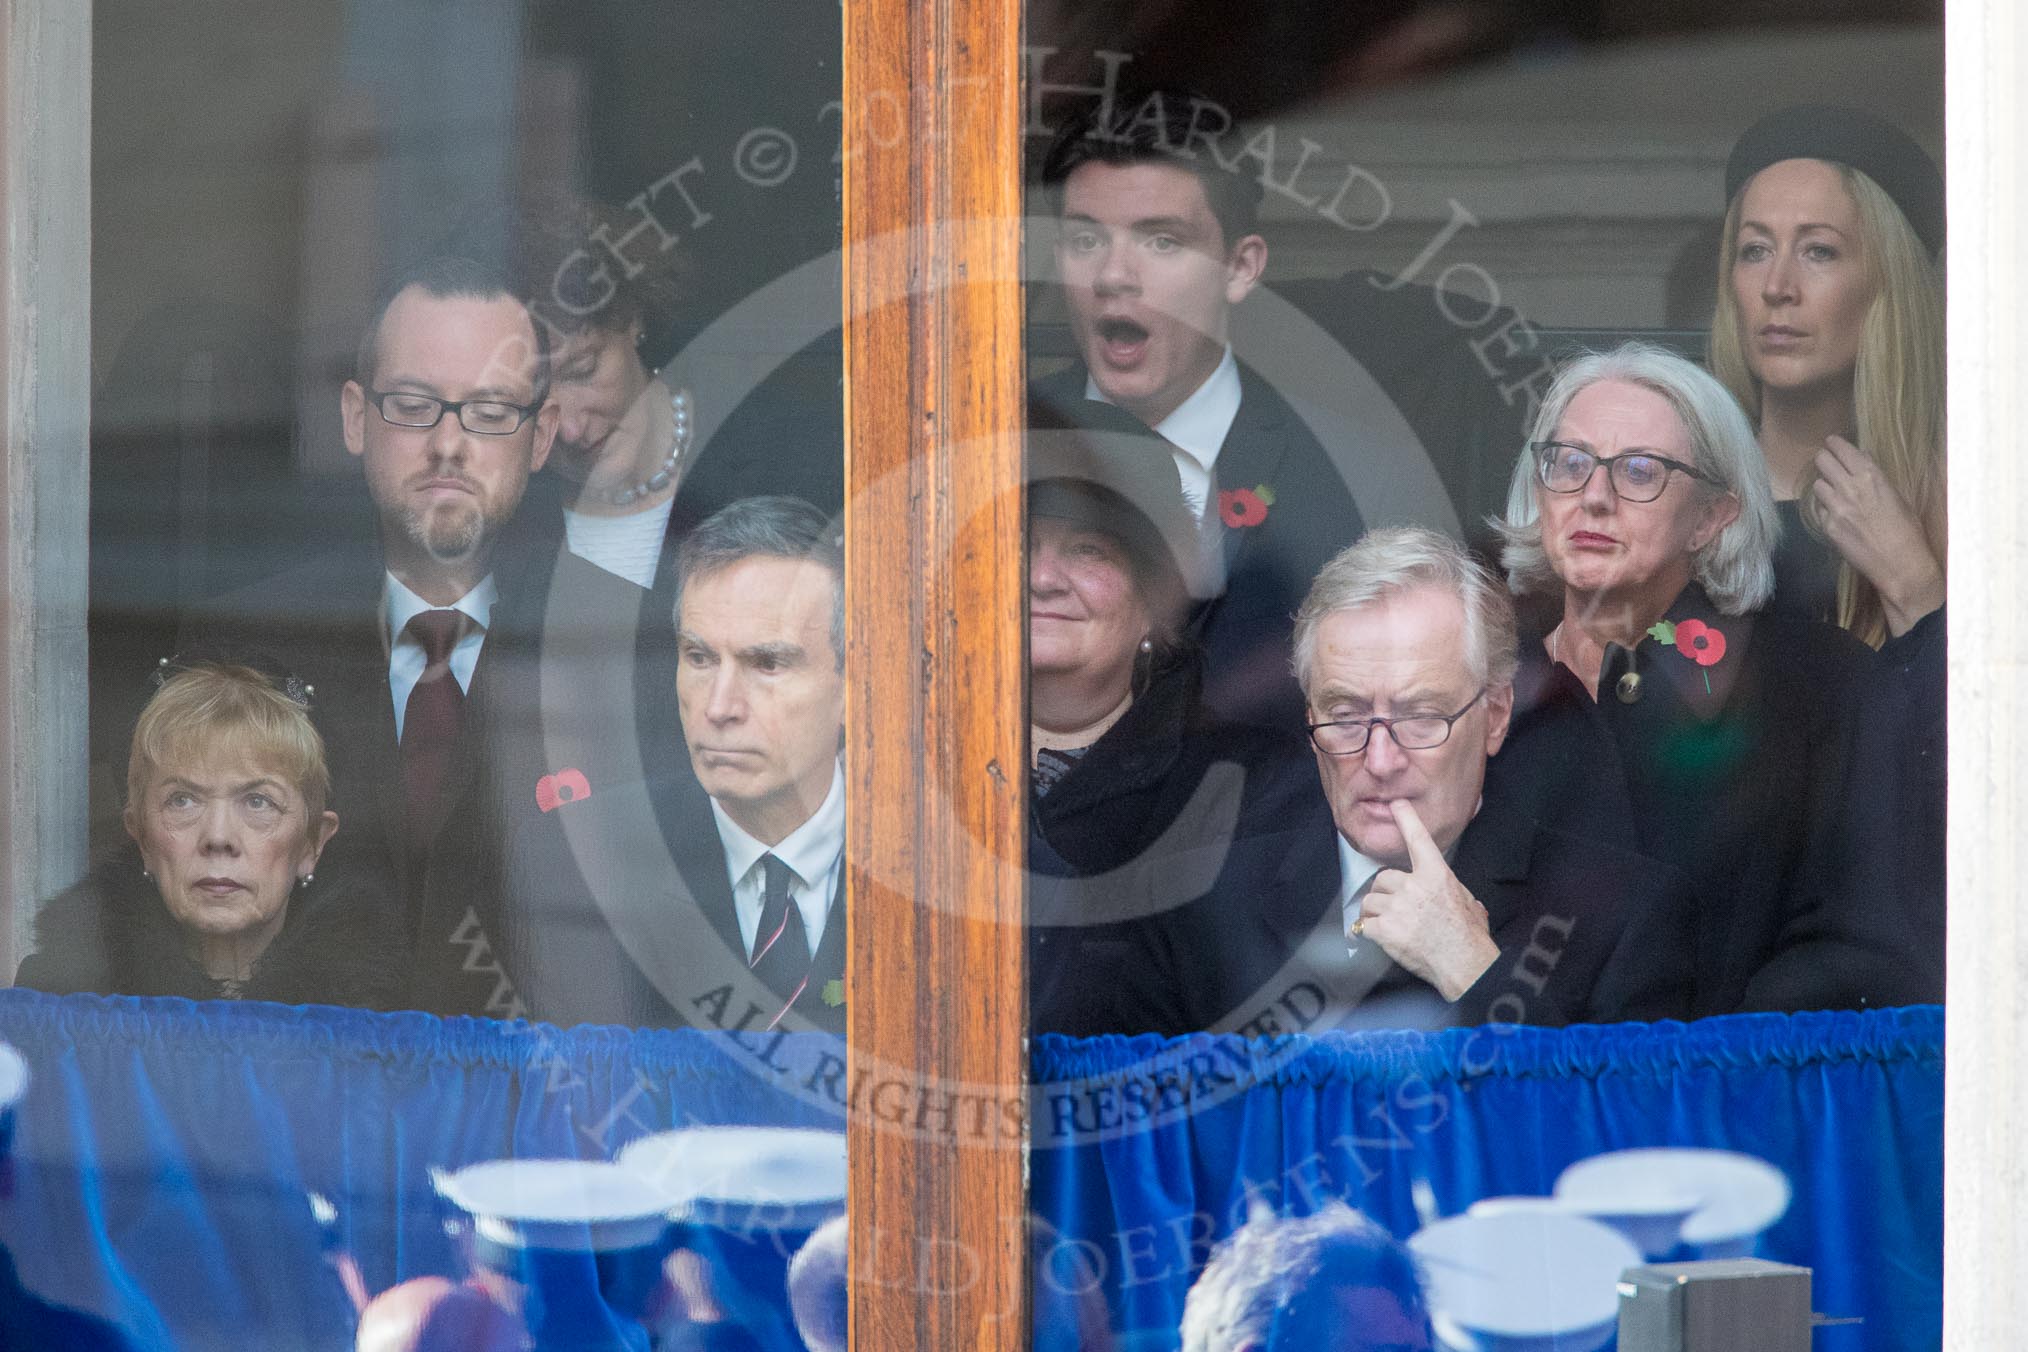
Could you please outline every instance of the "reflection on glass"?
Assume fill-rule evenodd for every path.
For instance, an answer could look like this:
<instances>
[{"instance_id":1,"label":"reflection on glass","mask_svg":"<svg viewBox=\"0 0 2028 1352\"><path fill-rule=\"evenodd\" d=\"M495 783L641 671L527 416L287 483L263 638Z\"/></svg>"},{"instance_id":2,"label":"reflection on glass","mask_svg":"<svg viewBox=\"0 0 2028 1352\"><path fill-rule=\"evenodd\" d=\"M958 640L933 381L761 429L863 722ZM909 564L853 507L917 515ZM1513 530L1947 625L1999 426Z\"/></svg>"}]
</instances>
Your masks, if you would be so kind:
<instances>
[{"instance_id":1,"label":"reflection on glass","mask_svg":"<svg viewBox=\"0 0 2028 1352\"><path fill-rule=\"evenodd\" d=\"M1943 604L1940 72L1936 6L1881 5L1882 24L1777 31L1754 3L1678 17L1540 6L1280 4L1238 26L1172 4L1028 7L1030 350L1030 987L1037 1042L1031 1091L1032 1175L1075 1271L1036 1261L1037 1346L1065 1346L1079 1299L1101 1301L1119 1339L1183 1348L1606 1345L1614 1334L1621 1269L1645 1260L1777 1259L1761 1268L1688 1271L1717 1302L1749 1298L1721 1281L1815 1274L1814 1305L1928 1343L1939 1325L1941 1206L1931 1011L1873 1012L1942 998ZM1887 1030L1887 1059L1922 1083L1911 1101L1862 1074L1775 1107L1763 1090ZM1908 1180L1909 1209L1855 1230L1806 1220L1806 1194L1834 1195L1879 1167ZM1558 1171L1589 1156L1614 1162L1616 1199L1567 1197ZM1833 1276L1864 1253L1907 1276L1889 1288Z\"/></svg>"},{"instance_id":2,"label":"reflection on glass","mask_svg":"<svg viewBox=\"0 0 2028 1352\"><path fill-rule=\"evenodd\" d=\"M798 1349L788 1261L844 1203L843 585L836 7L782 0L730 17L671 6L284 4L247 16L172 16L116 0L95 8L95 221L92 584L93 873L46 905L18 981L65 997L18 1005L4 1022L39 1078L16 1143L24 1206L48 1257L23 1263L27 1284L162 1347L717 1346ZM642 1173L629 1146L675 1140L685 1167Z\"/></svg>"}]
</instances>

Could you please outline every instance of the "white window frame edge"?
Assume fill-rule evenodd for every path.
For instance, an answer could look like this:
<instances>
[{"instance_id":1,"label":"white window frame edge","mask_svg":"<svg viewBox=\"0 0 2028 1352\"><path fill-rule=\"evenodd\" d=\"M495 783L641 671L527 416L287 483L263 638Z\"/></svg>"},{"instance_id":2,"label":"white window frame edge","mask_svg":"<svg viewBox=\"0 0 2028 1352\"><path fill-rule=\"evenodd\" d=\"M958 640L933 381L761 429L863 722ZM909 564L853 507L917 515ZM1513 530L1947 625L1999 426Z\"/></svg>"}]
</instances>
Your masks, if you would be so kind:
<instances>
[{"instance_id":1,"label":"white window frame edge","mask_svg":"<svg viewBox=\"0 0 2028 1352\"><path fill-rule=\"evenodd\" d=\"M86 862L88 781L86 628L90 370L90 191L91 7L89 0L5 0L0 6L0 149L5 151L0 187L0 428L0 584L0 655L7 675L0 697L0 979L7 982L28 945L37 904L81 877Z\"/></svg>"},{"instance_id":2,"label":"white window frame edge","mask_svg":"<svg viewBox=\"0 0 2028 1352\"><path fill-rule=\"evenodd\" d=\"M1951 475L1949 1020L1945 1128L1945 1346L2011 1350L2028 1321L2028 1230L2015 1219L2028 1209L2028 933L2019 904L2028 856L2018 831L2028 814L2028 732L2020 715L2028 696L2028 624L1992 618L2028 614L2028 453L2028 343L2022 328L2028 209L2021 169L2028 150L2028 19L2013 0L1953 0L1946 11L1946 106L1951 268L1949 338ZM89 317L91 10L90 0L6 0L0 15L0 69L5 71L0 289L0 504L0 651L7 677L0 703L0 908L0 980L25 952L36 904L78 877L85 863Z\"/></svg>"},{"instance_id":3,"label":"white window frame edge","mask_svg":"<svg viewBox=\"0 0 2028 1352\"><path fill-rule=\"evenodd\" d=\"M1953 0L1946 8L1946 148L1949 236L1949 435L1950 493L1948 945L1945 1147L1945 1347L2016 1349L2028 1324L2028 1286L2019 1277L2028 1254L2028 1230L2018 1219L2028 1207L2028 997L2022 876L2028 861L2020 830L2028 818L2028 732L2021 717L2028 684L2028 626L2016 621L2028 596L2028 465L2022 438L2028 423L2028 344L2023 337L2024 259L2028 259L2028 196L2023 193L2023 161L2028 152L2028 21L2018 0Z\"/></svg>"}]
</instances>

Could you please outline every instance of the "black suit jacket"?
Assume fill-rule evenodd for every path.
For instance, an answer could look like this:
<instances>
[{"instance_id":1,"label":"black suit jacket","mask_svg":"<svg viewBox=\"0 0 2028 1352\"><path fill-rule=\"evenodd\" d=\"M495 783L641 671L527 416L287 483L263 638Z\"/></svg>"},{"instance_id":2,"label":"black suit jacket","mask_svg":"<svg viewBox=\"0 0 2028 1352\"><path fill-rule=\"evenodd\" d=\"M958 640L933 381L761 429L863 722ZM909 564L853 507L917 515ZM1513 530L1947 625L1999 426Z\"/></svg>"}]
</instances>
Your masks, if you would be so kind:
<instances>
[{"instance_id":1,"label":"black suit jacket","mask_svg":"<svg viewBox=\"0 0 2028 1352\"><path fill-rule=\"evenodd\" d=\"M499 1013L504 1000L517 1015L562 1025L691 1026L760 1032L791 992L768 990L748 969L720 838L704 791L685 767L635 782L612 781L599 761L581 766L590 794L522 817L493 861L477 861L474 922L466 946L442 948L427 975L437 1013ZM845 940L841 875L806 987L781 1027L843 1032Z\"/></svg>"},{"instance_id":2,"label":"black suit jacket","mask_svg":"<svg viewBox=\"0 0 2028 1352\"><path fill-rule=\"evenodd\" d=\"M384 570L376 549L355 549L320 557L275 578L208 603L187 624L180 655L241 660L298 677L312 687L311 714L324 739L333 782L331 804L341 817L339 840L382 864L395 885L410 944L420 946L443 938L423 933L426 915L457 907L469 891L475 860L494 853L548 765L573 754L573 747L632 735L631 722L575 697L619 650L616 630L631 630L640 590L535 537L512 532L500 544L493 571L499 594L466 696L459 738L434 820L408 819L381 616Z\"/></svg>"},{"instance_id":3,"label":"black suit jacket","mask_svg":"<svg viewBox=\"0 0 2028 1352\"><path fill-rule=\"evenodd\" d=\"M1128 997L1146 1001L1138 1020L1150 1026L1117 1031L1218 1031L1264 1036L1356 1028L1435 1028L1491 1022L1553 1025L1684 1016L1693 1000L1687 934L1695 913L1682 875L1639 855L1541 827L1489 797L1451 852L1452 871L1485 907L1500 956L1480 980L1452 1004L1369 941L1349 948L1343 935L1337 832L1322 804L1278 836L1260 840L1263 885L1253 893L1210 897L1147 928L1131 961L1139 969Z\"/></svg>"},{"instance_id":4,"label":"black suit jacket","mask_svg":"<svg viewBox=\"0 0 2028 1352\"><path fill-rule=\"evenodd\" d=\"M1322 565L1363 533L1364 525L1354 498L1306 417L1247 365L1240 364L1241 404L1215 464L1213 492L1266 488L1274 500L1260 524L1223 528L1226 583L1222 594L1194 607L1189 630L1205 659L1204 705L1211 713L1228 722L1285 730L1301 726L1304 700L1289 667L1295 613ZM1054 421L1075 421L1077 404L1084 401L1087 371L1080 364L1035 384L1031 398L1049 409Z\"/></svg>"}]
</instances>

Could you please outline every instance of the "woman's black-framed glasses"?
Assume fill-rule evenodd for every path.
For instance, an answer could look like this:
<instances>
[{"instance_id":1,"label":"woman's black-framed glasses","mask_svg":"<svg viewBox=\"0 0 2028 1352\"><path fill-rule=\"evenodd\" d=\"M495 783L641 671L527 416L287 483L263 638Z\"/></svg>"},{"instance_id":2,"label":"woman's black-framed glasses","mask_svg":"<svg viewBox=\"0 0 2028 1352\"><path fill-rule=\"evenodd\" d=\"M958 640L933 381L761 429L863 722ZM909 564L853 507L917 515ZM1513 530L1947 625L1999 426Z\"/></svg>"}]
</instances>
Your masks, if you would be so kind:
<instances>
[{"instance_id":1,"label":"woman's black-framed glasses","mask_svg":"<svg viewBox=\"0 0 2028 1352\"><path fill-rule=\"evenodd\" d=\"M1547 441L1530 443L1542 486L1550 491L1563 494L1582 492L1598 468L1607 467L1610 485L1617 496L1631 502L1649 502L1659 497L1666 487L1669 472L1675 471L1705 483L1715 483L1711 476L1686 463L1646 451L1633 451L1606 458L1569 443Z\"/></svg>"},{"instance_id":2,"label":"woman's black-framed glasses","mask_svg":"<svg viewBox=\"0 0 2028 1352\"><path fill-rule=\"evenodd\" d=\"M497 436L511 434L539 410L540 404L520 405L498 400L447 401L435 397L401 391L389 392L368 389L365 395L388 424L415 429L435 428L446 413L454 415L465 430L474 434Z\"/></svg>"},{"instance_id":3,"label":"woman's black-framed glasses","mask_svg":"<svg viewBox=\"0 0 2028 1352\"><path fill-rule=\"evenodd\" d=\"M1451 715L1423 714L1399 717L1374 717L1313 723L1308 725L1310 737L1318 749L1328 755L1345 756L1363 753L1375 729L1385 729L1400 749L1407 750L1431 749L1443 744L1449 737L1453 727L1487 692L1489 686L1481 686L1468 702Z\"/></svg>"}]
</instances>

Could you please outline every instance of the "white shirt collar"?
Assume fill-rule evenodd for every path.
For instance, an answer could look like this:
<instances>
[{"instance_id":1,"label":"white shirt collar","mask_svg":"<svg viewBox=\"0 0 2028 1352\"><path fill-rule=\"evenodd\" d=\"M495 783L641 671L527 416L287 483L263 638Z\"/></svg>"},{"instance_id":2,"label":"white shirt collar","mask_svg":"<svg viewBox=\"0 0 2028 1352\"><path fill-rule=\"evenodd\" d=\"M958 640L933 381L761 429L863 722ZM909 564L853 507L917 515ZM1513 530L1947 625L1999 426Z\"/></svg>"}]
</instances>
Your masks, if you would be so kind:
<instances>
[{"instance_id":1,"label":"white shirt collar","mask_svg":"<svg viewBox=\"0 0 2028 1352\"><path fill-rule=\"evenodd\" d=\"M1341 875L1339 894L1339 902L1347 925L1359 915L1358 899L1384 865L1369 858L1355 848L1340 831L1337 838Z\"/></svg>"},{"instance_id":2,"label":"white shirt collar","mask_svg":"<svg viewBox=\"0 0 2028 1352\"><path fill-rule=\"evenodd\" d=\"M422 612L437 608L419 596L390 572L385 574L382 606L387 638L390 644L400 638L410 620ZM467 615L482 631L489 626L491 613L497 600L497 584L490 573L450 607Z\"/></svg>"},{"instance_id":3,"label":"white shirt collar","mask_svg":"<svg viewBox=\"0 0 2028 1352\"><path fill-rule=\"evenodd\" d=\"M1233 349L1227 344L1221 361L1205 381L1153 430L1188 455L1208 474L1214 465L1240 408L1243 390ZM1086 398L1111 403L1088 374Z\"/></svg>"},{"instance_id":4,"label":"white shirt collar","mask_svg":"<svg viewBox=\"0 0 2028 1352\"><path fill-rule=\"evenodd\" d=\"M785 862L808 889L824 879L836 863L843 846L845 826L843 764L837 764L828 793L816 812L774 847L758 841L737 824L714 799L710 805L725 854L729 877L736 881L745 877L768 852ZM830 903L827 895L818 902L819 910Z\"/></svg>"}]
</instances>

